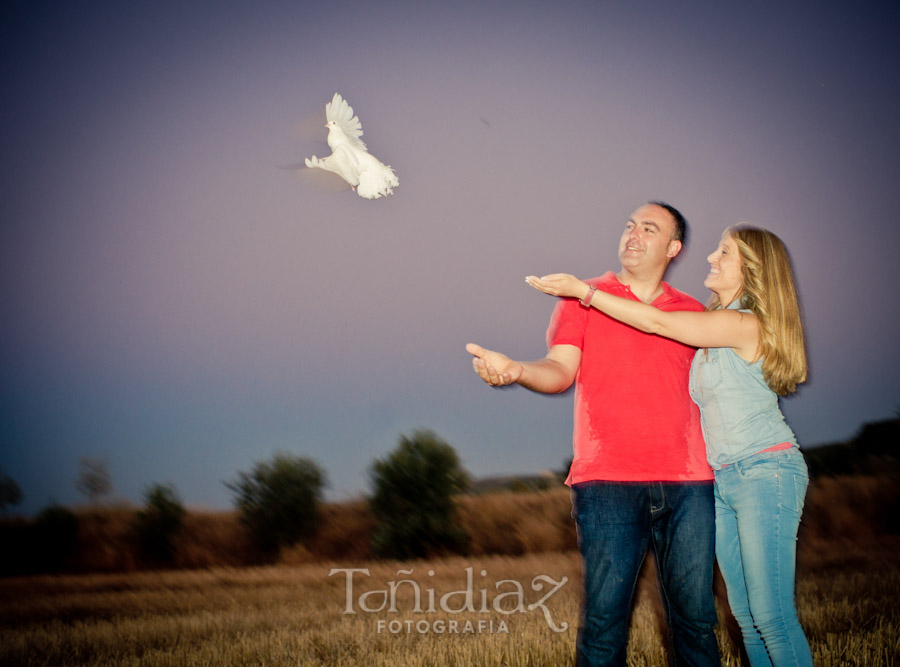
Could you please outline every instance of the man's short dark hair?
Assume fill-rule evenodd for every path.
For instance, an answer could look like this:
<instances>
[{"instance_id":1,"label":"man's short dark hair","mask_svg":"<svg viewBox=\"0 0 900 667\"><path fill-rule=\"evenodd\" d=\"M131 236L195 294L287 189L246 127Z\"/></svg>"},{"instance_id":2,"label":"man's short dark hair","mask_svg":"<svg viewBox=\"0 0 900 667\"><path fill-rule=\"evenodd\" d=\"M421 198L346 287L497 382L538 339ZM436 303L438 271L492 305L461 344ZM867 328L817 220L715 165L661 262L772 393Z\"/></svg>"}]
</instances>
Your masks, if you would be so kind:
<instances>
[{"instance_id":1,"label":"man's short dark hair","mask_svg":"<svg viewBox=\"0 0 900 667\"><path fill-rule=\"evenodd\" d=\"M685 218L679 210L667 203L662 201L653 200L648 202L648 204L658 206L666 210L673 217L675 224L675 231L671 239L681 241L683 245L687 245L687 222Z\"/></svg>"}]
</instances>

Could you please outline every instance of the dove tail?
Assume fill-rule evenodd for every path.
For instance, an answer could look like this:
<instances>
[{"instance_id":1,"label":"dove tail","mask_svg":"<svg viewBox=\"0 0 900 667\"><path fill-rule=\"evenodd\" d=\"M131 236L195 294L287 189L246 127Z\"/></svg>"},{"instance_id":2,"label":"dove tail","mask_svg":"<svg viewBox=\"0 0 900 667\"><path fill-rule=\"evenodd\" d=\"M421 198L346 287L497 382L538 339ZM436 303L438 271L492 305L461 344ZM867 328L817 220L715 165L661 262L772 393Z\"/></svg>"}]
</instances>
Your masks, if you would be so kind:
<instances>
[{"instance_id":1,"label":"dove tail","mask_svg":"<svg viewBox=\"0 0 900 667\"><path fill-rule=\"evenodd\" d=\"M393 188L399 186L399 180L391 167L383 165L377 166L379 167L367 169L360 174L359 184L357 192L360 196L371 199L393 194Z\"/></svg>"}]
</instances>

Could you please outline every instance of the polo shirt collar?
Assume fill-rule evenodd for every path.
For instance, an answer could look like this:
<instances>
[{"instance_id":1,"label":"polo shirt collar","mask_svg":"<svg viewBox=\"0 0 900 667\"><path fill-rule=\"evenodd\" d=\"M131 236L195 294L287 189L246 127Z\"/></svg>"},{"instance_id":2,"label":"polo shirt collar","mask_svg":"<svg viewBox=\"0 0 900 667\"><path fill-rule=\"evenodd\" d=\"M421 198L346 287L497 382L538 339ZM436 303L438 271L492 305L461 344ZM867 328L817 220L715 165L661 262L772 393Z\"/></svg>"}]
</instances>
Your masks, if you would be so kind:
<instances>
[{"instance_id":1,"label":"polo shirt collar","mask_svg":"<svg viewBox=\"0 0 900 667\"><path fill-rule=\"evenodd\" d=\"M613 289L606 290L611 293L630 294L633 298L637 298L628 286L621 282L615 272L608 271L600 277L596 284ZM679 299L672 289L665 281L661 281L661 285L663 292L650 304L655 306L664 304Z\"/></svg>"}]
</instances>

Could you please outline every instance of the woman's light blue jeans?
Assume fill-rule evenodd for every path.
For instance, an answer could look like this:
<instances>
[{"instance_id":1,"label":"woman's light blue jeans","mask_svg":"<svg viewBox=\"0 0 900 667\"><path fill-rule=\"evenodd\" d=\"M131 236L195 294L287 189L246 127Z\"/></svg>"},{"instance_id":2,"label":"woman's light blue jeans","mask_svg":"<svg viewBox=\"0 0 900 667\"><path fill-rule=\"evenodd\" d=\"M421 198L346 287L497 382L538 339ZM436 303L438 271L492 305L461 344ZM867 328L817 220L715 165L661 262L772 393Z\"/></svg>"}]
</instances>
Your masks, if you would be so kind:
<instances>
[{"instance_id":1,"label":"woman's light blue jeans","mask_svg":"<svg viewBox=\"0 0 900 667\"><path fill-rule=\"evenodd\" d=\"M794 598L797 533L809 479L806 464L799 449L791 449L757 454L715 472L716 556L727 590L731 610L741 629L745 648L752 666L812 665L810 649L797 615Z\"/></svg>"}]
</instances>

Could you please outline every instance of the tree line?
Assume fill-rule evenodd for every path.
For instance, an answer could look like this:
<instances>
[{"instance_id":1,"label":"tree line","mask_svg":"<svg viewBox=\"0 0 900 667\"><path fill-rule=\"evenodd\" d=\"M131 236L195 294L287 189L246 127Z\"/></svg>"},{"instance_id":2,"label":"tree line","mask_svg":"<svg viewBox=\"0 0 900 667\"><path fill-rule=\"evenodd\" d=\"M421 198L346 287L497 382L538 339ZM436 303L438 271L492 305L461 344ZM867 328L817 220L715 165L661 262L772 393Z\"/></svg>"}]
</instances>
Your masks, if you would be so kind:
<instances>
[{"instance_id":1,"label":"tree line","mask_svg":"<svg viewBox=\"0 0 900 667\"><path fill-rule=\"evenodd\" d=\"M367 502L378 524L372 536L372 550L378 557L398 559L420 558L461 548L467 538L456 524L454 496L470 489L471 481L454 448L432 431L420 428L409 436L401 435L395 449L372 463L368 471L373 491ZM224 482L230 493L246 536L264 562L275 561L280 551L314 535L320 524L324 489L327 484L327 473L311 458L282 451L255 463L249 471L239 471L235 479ZM173 562L177 535L182 528L187 510L173 484L153 483L143 493L143 506L134 513L131 530L143 565L163 568ZM50 571L62 564L64 556L76 543L78 517L73 511L54 503L39 513L17 544L35 555L31 564L32 569ZM113 489L105 462L85 456L75 486L94 506ZM0 471L0 495L4 513L8 505L21 503L22 494L15 481Z\"/></svg>"},{"instance_id":2,"label":"tree line","mask_svg":"<svg viewBox=\"0 0 900 667\"><path fill-rule=\"evenodd\" d=\"M520 478L487 485L483 481L475 485L461 465L454 449L431 430L416 430L409 436L401 435L395 449L368 467L372 491L364 503L372 520L371 529L353 536L366 540L367 552L383 558L410 559L445 553L463 553L480 539L459 527L456 495L469 491L548 489L551 481L541 478L541 486L526 486ZM249 562L274 562L283 550L312 543L323 523L323 491L328 479L323 469L312 459L280 451L225 483L232 495L243 542L254 549ZM63 506L53 503L30 521L5 519L2 524L4 549L0 549L0 574L65 570L79 544L80 515ZM814 483L825 488L825 478L848 475L877 476L895 479L900 472L896 444L900 439L900 417L864 425L853 439L804 450ZM170 484L152 484L144 491L142 508L127 511L127 548L137 554L143 567L166 567L174 564L178 537L185 527L186 512L176 488ZM113 488L106 463L85 456L75 486L96 508ZM0 469L0 511L5 516L7 507L20 503L24 495L14 480ZM866 510L873 521L887 530L896 531L897 521L888 509L896 504L891 500ZM93 513L101 524L108 520L101 511Z\"/></svg>"}]
</instances>

